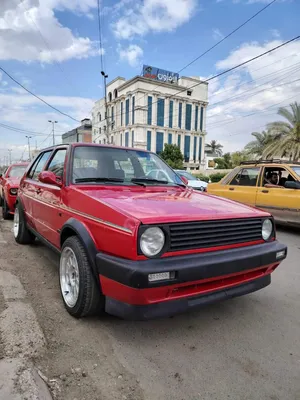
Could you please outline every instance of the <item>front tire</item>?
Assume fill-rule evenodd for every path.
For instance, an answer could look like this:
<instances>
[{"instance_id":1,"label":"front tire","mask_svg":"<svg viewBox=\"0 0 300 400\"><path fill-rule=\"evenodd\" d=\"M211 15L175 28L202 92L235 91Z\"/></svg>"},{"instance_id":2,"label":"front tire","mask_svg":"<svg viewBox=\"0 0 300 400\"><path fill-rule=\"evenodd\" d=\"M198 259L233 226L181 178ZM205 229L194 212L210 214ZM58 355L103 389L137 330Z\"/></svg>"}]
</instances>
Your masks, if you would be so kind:
<instances>
[{"instance_id":1,"label":"front tire","mask_svg":"<svg viewBox=\"0 0 300 400\"><path fill-rule=\"evenodd\" d=\"M4 220L7 220L12 219L12 215L10 214L8 205L5 199L6 198L3 198L2 205L2 216Z\"/></svg>"},{"instance_id":2,"label":"front tire","mask_svg":"<svg viewBox=\"0 0 300 400\"><path fill-rule=\"evenodd\" d=\"M104 311L104 297L101 293L100 288L93 275L91 267L85 249L80 240L77 236L72 236L65 241L62 247L59 272L60 284L61 293L65 307L72 316L79 318L98 314Z\"/></svg>"},{"instance_id":3,"label":"front tire","mask_svg":"<svg viewBox=\"0 0 300 400\"><path fill-rule=\"evenodd\" d=\"M22 244L30 244L35 240L35 236L29 230L26 223L25 218L24 212L22 206L20 202L19 201L16 205L14 216L13 229L14 237L17 243Z\"/></svg>"}]
</instances>

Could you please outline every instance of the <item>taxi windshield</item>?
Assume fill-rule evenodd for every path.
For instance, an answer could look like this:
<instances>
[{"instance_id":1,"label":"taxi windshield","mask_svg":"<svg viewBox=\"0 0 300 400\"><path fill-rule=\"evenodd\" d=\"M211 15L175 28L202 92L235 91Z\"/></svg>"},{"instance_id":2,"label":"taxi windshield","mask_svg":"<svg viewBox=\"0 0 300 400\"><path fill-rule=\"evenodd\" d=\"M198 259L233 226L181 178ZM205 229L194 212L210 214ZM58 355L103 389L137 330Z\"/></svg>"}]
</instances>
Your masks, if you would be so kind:
<instances>
[{"instance_id":1,"label":"taxi windshield","mask_svg":"<svg viewBox=\"0 0 300 400\"><path fill-rule=\"evenodd\" d=\"M294 172L298 175L298 178L300 178L300 166L293 166L290 168L292 168Z\"/></svg>"}]
</instances>

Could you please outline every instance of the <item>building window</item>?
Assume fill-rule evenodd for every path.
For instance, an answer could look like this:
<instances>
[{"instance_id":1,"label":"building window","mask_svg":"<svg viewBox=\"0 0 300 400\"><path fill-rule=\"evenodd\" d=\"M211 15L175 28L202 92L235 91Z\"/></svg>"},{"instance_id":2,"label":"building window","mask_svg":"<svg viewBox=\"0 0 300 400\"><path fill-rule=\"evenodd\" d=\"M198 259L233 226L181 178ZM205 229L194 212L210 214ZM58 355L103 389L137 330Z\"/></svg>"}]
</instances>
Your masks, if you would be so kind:
<instances>
[{"instance_id":1,"label":"building window","mask_svg":"<svg viewBox=\"0 0 300 400\"><path fill-rule=\"evenodd\" d=\"M135 98L133 95L132 100L132 124L136 123L135 122Z\"/></svg>"},{"instance_id":2,"label":"building window","mask_svg":"<svg viewBox=\"0 0 300 400\"><path fill-rule=\"evenodd\" d=\"M129 125L129 99L126 99L126 103L125 108L126 106L125 115L125 124L126 126Z\"/></svg>"},{"instance_id":3,"label":"building window","mask_svg":"<svg viewBox=\"0 0 300 400\"><path fill-rule=\"evenodd\" d=\"M185 125L185 129L187 130L191 130L191 121L192 105L190 104L186 104L186 108Z\"/></svg>"},{"instance_id":4,"label":"building window","mask_svg":"<svg viewBox=\"0 0 300 400\"><path fill-rule=\"evenodd\" d=\"M118 96L117 89L115 89L114 92L114 98L116 99Z\"/></svg>"},{"instance_id":5,"label":"building window","mask_svg":"<svg viewBox=\"0 0 300 400\"><path fill-rule=\"evenodd\" d=\"M121 126L123 126L123 102L121 102L121 113L120 111L121 117Z\"/></svg>"},{"instance_id":6,"label":"building window","mask_svg":"<svg viewBox=\"0 0 300 400\"><path fill-rule=\"evenodd\" d=\"M203 131L203 119L204 109L205 108L201 107L200 114L200 131Z\"/></svg>"},{"instance_id":7,"label":"building window","mask_svg":"<svg viewBox=\"0 0 300 400\"><path fill-rule=\"evenodd\" d=\"M178 135L177 143L179 148L181 148L181 135Z\"/></svg>"},{"instance_id":8,"label":"building window","mask_svg":"<svg viewBox=\"0 0 300 400\"><path fill-rule=\"evenodd\" d=\"M169 133L168 136L168 144L172 144L172 133Z\"/></svg>"},{"instance_id":9,"label":"building window","mask_svg":"<svg viewBox=\"0 0 300 400\"><path fill-rule=\"evenodd\" d=\"M101 113L99 111L98 116L98 122L102 121L101 120Z\"/></svg>"},{"instance_id":10,"label":"building window","mask_svg":"<svg viewBox=\"0 0 300 400\"><path fill-rule=\"evenodd\" d=\"M125 147L128 147L129 145L129 132L125 132Z\"/></svg>"},{"instance_id":11,"label":"building window","mask_svg":"<svg viewBox=\"0 0 300 400\"><path fill-rule=\"evenodd\" d=\"M122 134L120 134L120 146L122 146Z\"/></svg>"},{"instance_id":12,"label":"building window","mask_svg":"<svg viewBox=\"0 0 300 400\"><path fill-rule=\"evenodd\" d=\"M196 162L196 158L197 158L196 154L197 142L197 138L195 135L194 140L194 145L193 158L194 162Z\"/></svg>"},{"instance_id":13,"label":"building window","mask_svg":"<svg viewBox=\"0 0 300 400\"><path fill-rule=\"evenodd\" d=\"M198 116L199 108L197 105L195 108L195 131L199 130L198 129Z\"/></svg>"},{"instance_id":14,"label":"building window","mask_svg":"<svg viewBox=\"0 0 300 400\"><path fill-rule=\"evenodd\" d=\"M111 102L112 100L112 94L110 91L108 94L108 101Z\"/></svg>"},{"instance_id":15,"label":"building window","mask_svg":"<svg viewBox=\"0 0 300 400\"><path fill-rule=\"evenodd\" d=\"M94 135L97 135L97 131L98 130L94 129Z\"/></svg>"},{"instance_id":16,"label":"building window","mask_svg":"<svg viewBox=\"0 0 300 400\"><path fill-rule=\"evenodd\" d=\"M111 121L113 125L114 119L114 108L112 105L111 110Z\"/></svg>"},{"instance_id":17,"label":"building window","mask_svg":"<svg viewBox=\"0 0 300 400\"><path fill-rule=\"evenodd\" d=\"M185 135L184 140L184 158L185 162L188 162L190 158L190 137L189 135Z\"/></svg>"},{"instance_id":18,"label":"building window","mask_svg":"<svg viewBox=\"0 0 300 400\"><path fill-rule=\"evenodd\" d=\"M178 127L181 128L182 126L182 103L179 103L178 119Z\"/></svg>"},{"instance_id":19,"label":"building window","mask_svg":"<svg viewBox=\"0 0 300 400\"><path fill-rule=\"evenodd\" d=\"M150 151L151 151L151 137L152 135L151 131L147 131L147 150Z\"/></svg>"},{"instance_id":20,"label":"building window","mask_svg":"<svg viewBox=\"0 0 300 400\"><path fill-rule=\"evenodd\" d=\"M163 132L157 132L156 137L156 153L158 154L162 152L163 150L163 146L164 136Z\"/></svg>"},{"instance_id":21,"label":"building window","mask_svg":"<svg viewBox=\"0 0 300 400\"><path fill-rule=\"evenodd\" d=\"M134 147L134 131L132 131L132 147Z\"/></svg>"},{"instance_id":22,"label":"building window","mask_svg":"<svg viewBox=\"0 0 300 400\"><path fill-rule=\"evenodd\" d=\"M191 96L192 95L192 91L190 90L188 90L187 93L188 96Z\"/></svg>"},{"instance_id":23,"label":"building window","mask_svg":"<svg viewBox=\"0 0 300 400\"><path fill-rule=\"evenodd\" d=\"M101 126L99 129L99 133L101 136Z\"/></svg>"},{"instance_id":24,"label":"building window","mask_svg":"<svg viewBox=\"0 0 300 400\"><path fill-rule=\"evenodd\" d=\"M169 106L169 127L172 128L173 126L173 101L170 101Z\"/></svg>"},{"instance_id":25,"label":"building window","mask_svg":"<svg viewBox=\"0 0 300 400\"><path fill-rule=\"evenodd\" d=\"M106 144L106 139L103 139L103 144Z\"/></svg>"},{"instance_id":26,"label":"building window","mask_svg":"<svg viewBox=\"0 0 300 400\"><path fill-rule=\"evenodd\" d=\"M164 107L165 103L164 99L158 99L157 104L157 126L164 126Z\"/></svg>"},{"instance_id":27,"label":"building window","mask_svg":"<svg viewBox=\"0 0 300 400\"><path fill-rule=\"evenodd\" d=\"M202 137L199 137L199 161L201 164L202 154Z\"/></svg>"},{"instance_id":28,"label":"building window","mask_svg":"<svg viewBox=\"0 0 300 400\"><path fill-rule=\"evenodd\" d=\"M148 101L147 118L147 124L150 125L152 124L152 97L150 96L148 96Z\"/></svg>"}]
</instances>

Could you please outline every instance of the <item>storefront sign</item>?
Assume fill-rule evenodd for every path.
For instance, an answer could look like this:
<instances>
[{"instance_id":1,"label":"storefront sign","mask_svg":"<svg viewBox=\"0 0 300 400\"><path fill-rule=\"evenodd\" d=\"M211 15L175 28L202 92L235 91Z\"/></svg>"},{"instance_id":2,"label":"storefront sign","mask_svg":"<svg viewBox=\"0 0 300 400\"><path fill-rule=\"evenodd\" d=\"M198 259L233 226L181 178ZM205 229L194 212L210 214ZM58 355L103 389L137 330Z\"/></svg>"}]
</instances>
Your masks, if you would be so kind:
<instances>
[{"instance_id":1,"label":"storefront sign","mask_svg":"<svg viewBox=\"0 0 300 400\"><path fill-rule=\"evenodd\" d=\"M178 83L179 75L180 74L168 71L167 71L154 67L145 65L143 67L143 75L144 77L159 81L171 83Z\"/></svg>"}]
</instances>

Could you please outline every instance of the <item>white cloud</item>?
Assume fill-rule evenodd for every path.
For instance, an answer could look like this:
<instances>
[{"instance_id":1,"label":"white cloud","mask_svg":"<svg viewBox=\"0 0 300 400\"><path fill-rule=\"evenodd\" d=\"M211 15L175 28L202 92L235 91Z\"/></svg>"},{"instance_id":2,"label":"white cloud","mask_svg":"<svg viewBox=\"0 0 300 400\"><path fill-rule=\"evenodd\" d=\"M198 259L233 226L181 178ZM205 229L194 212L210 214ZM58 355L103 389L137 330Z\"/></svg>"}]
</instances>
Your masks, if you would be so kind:
<instances>
[{"instance_id":1,"label":"white cloud","mask_svg":"<svg viewBox=\"0 0 300 400\"><path fill-rule=\"evenodd\" d=\"M160 0L144 0L141 2L121 0L119 8L123 13L121 17L113 24L113 30L117 38L124 39L130 39L136 36L143 36L150 32L170 32L190 20L196 11L197 0L164 0L163 2ZM129 3L131 4L126 8L122 6Z\"/></svg>"},{"instance_id":2,"label":"white cloud","mask_svg":"<svg viewBox=\"0 0 300 400\"><path fill-rule=\"evenodd\" d=\"M217 41L218 41L224 38L224 36L219 29L215 28L214 30L213 28L213 39Z\"/></svg>"},{"instance_id":3,"label":"white cloud","mask_svg":"<svg viewBox=\"0 0 300 400\"><path fill-rule=\"evenodd\" d=\"M125 48L121 48L121 46L118 50L120 58L121 61L125 61L129 63L132 67L136 67L140 63L143 56L143 49L137 45L132 44Z\"/></svg>"},{"instance_id":4,"label":"white cloud","mask_svg":"<svg viewBox=\"0 0 300 400\"><path fill-rule=\"evenodd\" d=\"M59 62L74 58L80 59L98 54L97 44L86 37L75 36L71 30L60 23L55 16L54 10L67 10L76 13L87 13L96 7L96 0L24 0L21 2L18 0L1 0L0 5L0 60L37 61L44 63Z\"/></svg>"},{"instance_id":5,"label":"white cloud","mask_svg":"<svg viewBox=\"0 0 300 400\"><path fill-rule=\"evenodd\" d=\"M276 115L279 107L286 106L295 101L300 101L300 82L299 78L300 62L300 42L294 42L247 65L243 68L238 69L223 78L219 78L209 84L209 100L210 104L208 112L207 124L208 140L215 139L221 142L224 146L226 151L233 151L243 148L246 143L251 140L251 132L263 130L268 122L281 119ZM245 43L229 54L227 58L217 61L216 66L218 70L230 68L282 43L280 40L273 40L262 44L258 43Z\"/></svg>"}]
</instances>

